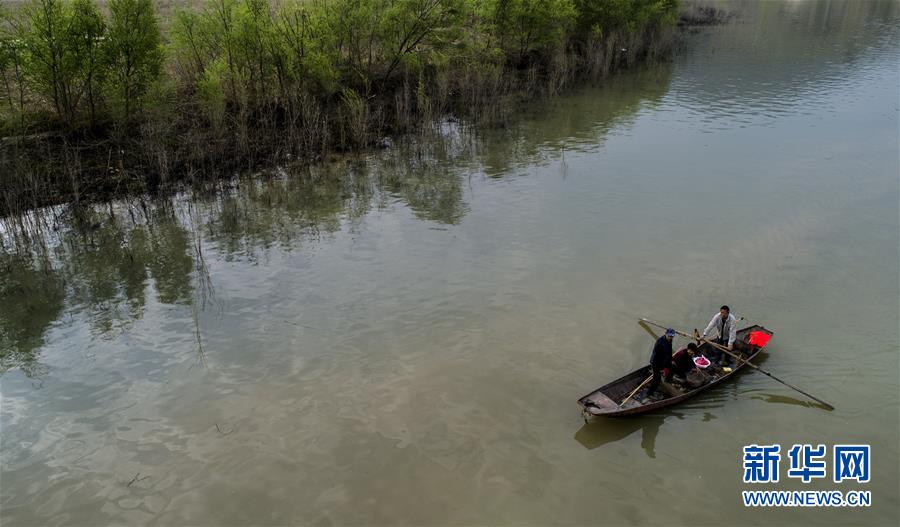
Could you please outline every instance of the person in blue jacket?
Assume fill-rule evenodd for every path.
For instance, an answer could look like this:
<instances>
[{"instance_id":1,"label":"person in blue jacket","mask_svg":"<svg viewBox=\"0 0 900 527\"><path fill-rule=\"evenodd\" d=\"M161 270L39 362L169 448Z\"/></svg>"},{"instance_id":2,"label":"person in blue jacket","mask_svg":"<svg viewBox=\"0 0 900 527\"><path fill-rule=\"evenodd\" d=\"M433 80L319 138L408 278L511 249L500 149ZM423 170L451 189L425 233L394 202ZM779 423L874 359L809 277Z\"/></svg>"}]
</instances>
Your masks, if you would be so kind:
<instances>
[{"instance_id":1,"label":"person in blue jacket","mask_svg":"<svg viewBox=\"0 0 900 527\"><path fill-rule=\"evenodd\" d=\"M666 381L671 380L672 372L672 363L673 347L672 343L676 333L672 328L666 330L664 335L658 338L651 354L650 363L653 376L645 397L649 397L655 393L664 377Z\"/></svg>"}]
</instances>

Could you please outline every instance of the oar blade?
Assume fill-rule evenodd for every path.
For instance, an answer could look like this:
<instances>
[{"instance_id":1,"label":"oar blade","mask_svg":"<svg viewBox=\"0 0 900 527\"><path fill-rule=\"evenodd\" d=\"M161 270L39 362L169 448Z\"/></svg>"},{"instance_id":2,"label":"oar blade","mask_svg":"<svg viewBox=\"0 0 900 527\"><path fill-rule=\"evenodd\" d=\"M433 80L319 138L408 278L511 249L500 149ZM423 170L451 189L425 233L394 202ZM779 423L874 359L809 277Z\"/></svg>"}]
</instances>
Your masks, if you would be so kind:
<instances>
[{"instance_id":1,"label":"oar blade","mask_svg":"<svg viewBox=\"0 0 900 527\"><path fill-rule=\"evenodd\" d=\"M639 319L638 324L646 331L655 339L659 338L659 337L650 327L645 319Z\"/></svg>"}]
</instances>

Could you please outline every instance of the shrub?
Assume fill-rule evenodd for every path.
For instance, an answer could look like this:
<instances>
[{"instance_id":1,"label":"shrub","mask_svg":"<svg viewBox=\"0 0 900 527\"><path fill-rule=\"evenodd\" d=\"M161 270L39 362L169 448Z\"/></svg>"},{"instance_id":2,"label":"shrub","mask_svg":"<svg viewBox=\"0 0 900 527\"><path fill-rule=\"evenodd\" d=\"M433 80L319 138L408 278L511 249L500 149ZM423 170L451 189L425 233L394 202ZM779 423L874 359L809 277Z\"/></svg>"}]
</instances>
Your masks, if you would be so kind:
<instances>
[{"instance_id":1,"label":"shrub","mask_svg":"<svg viewBox=\"0 0 900 527\"><path fill-rule=\"evenodd\" d=\"M72 4L54 0L36 0L27 9L25 24L20 26L18 38L25 50L24 73L30 88L41 98L52 105L59 119L71 128L75 122L78 108L85 84L84 73L92 69L84 64L90 60L84 55L86 35L79 34L81 30L88 32L93 31L89 24L91 14L83 2L78 2L77 12ZM78 23L72 23L77 13Z\"/></svg>"},{"instance_id":2,"label":"shrub","mask_svg":"<svg viewBox=\"0 0 900 527\"><path fill-rule=\"evenodd\" d=\"M575 23L577 12L573 0L483 0L481 7L482 14L492 25L501 49L515 65L521 66L532 53L544 54L563 45L566 37Z\"/></svg>"},{"instance_id":3,"label":"shrub","mask_svg":"<svg viewBox=\"0 0 900 527\"><path fill-rule=\"evenodd\" d=\"M161 73L164 57L161 45L161 37L153 5L150 0L109 0L110 21L107 48L107 56L112 76L114 80L112 90L126 121L130 121L135 111L140 109L144 95L152 84L157 81Z\"/></svg>"}]
</instances>

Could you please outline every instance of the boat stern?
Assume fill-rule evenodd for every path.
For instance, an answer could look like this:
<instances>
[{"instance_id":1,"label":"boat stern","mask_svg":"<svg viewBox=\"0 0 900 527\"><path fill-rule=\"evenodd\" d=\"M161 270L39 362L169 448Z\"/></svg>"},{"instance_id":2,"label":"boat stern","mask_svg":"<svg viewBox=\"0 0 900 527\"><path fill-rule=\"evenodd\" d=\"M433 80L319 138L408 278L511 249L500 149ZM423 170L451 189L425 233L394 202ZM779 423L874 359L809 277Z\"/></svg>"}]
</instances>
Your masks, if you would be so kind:
<instances>
[{"instance_id":1,"label":"boat stern","mask_svg":"<svg viewBox=\"0 0 900 527\"><path fill-rule=\"evenodd\" d=\"M615 413L621 409L616 402L600 391L599 390L579 399L578 403L582 408L582 412L586 417L587 415L600 416Z\"/></svg>"}]
</instances>

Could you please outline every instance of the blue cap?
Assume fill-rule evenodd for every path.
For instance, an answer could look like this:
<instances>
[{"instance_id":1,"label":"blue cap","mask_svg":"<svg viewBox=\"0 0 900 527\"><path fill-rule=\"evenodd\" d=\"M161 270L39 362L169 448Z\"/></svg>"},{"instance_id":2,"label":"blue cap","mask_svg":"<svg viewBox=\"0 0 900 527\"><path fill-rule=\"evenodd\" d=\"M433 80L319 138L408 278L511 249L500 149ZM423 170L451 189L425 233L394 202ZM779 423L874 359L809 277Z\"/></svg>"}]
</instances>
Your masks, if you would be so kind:
<instances>
[{"instance_id":1,"label":"blue cap","mask_svg":"<svg viewBox=\"0 0 900 527\"><path fill-rule=\"evenodd\" d=\"M667 328L669 329L666 329L665 335L668 336L674 337L676 334L675 330L671 328Z\"/></svg>"}]
</instances>

